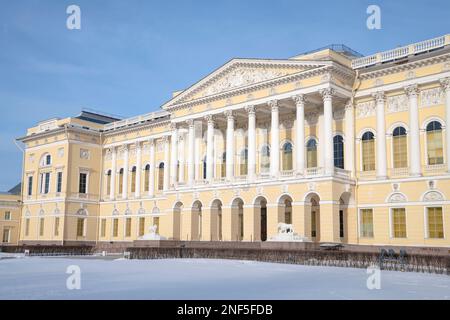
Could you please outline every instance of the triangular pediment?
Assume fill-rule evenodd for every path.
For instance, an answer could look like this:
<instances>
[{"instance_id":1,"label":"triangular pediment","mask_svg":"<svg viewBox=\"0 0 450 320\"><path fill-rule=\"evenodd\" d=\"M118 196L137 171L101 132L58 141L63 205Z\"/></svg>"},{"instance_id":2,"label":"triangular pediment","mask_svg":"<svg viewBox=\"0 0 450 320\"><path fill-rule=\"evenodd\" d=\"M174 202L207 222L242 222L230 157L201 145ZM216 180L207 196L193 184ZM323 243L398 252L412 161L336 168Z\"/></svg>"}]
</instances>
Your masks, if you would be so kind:
<instances>
[{"instance_id":1,"label":"triangular pediment","mask_svg":"<svg viewBox=\"0 0 450 320\"><path fill-rule=\"evenodd\" d=\"M163 106L163 108L178 104L187 102L201 98L213 96L266 82L309 70L325 66L328 62L318 61L273 60L239 59L234 59L229 62L189 88L179 94Z\"/></svg>"}]
</instances>

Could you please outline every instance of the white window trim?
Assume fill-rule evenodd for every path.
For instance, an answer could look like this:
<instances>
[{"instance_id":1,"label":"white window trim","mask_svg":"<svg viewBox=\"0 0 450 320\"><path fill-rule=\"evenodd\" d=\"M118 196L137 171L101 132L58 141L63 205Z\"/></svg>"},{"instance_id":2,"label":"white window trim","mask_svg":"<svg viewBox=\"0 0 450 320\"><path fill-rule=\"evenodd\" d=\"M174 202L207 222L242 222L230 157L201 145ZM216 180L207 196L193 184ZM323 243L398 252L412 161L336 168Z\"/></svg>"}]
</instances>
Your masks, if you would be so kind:
<instances>
[{"instance_id":1,"label":"white window trim","mask_svg":"<svg viewBox=\"0 0 450 320\"><path fill-rule=\"evenodd\" d=\"M408 239L408 233L409 235L408 228L408 217L407 210L405 207L401 206L394 206L389 208L389 227L390 239ZM404 237L395 237L394 233L393 214L393 210L395 209L404 209L405 213L405 220L406 236Z\"/></svg>"},{"instance_id":2,"label":"white window trim","mask_svg":"<svg viewBox=\"0 0 450 320\"><path fill-rule=\"evenodd\" d=\"M388 166L392 169L402 169L400 168L395 168L394 165L394 147L393 143L394 141L393 130L394 130L399 127L403 127L406 131L406 138L407 158L407 164L406 168L410 168L410 149L409 145L410 141L410 137L409 132L407 126L400 123L392 128L392 129L386 139L390 139L390 152L390 166Z\"/></svg>"},{"instance_id":3,"label":"white window trim","mask_svg":"<svg viewBox=\"0 0 450 320\"><path fill-rule=\"evenodd\" d=\"M374 239L375 237L375 233L374 214L374 209L372 208L367 207L363 208L359 208L358 213L358 232L359 238L364 239ZM361 218L362 210L372 210L372 227L373 235L370 237L366 236L362 236L362 229L360 223L361 225L362 220Z\"/></svg>"},{"instance_id":4,"label":"white window trim","mask_svg":"<svg viewBox=\"0 0 450 320\"><path fill-rule=\"evenodd\" d=\"M425 163L428 167L429 165L428 148L428 140L427 133L428 135L427 126L432 122L439 122L441 126L441 136L443 152L443 164L447 164L446 153L446 149L445 128L445 122L439 118L432 117L434 118L427 119L424 123L422 131L424 135L424 145Z\"/></svg>"},{"instance_id":5,"label":"white window trim","mask_svg":"<svg viewBox=\"0 0 450 320\"><path fill-rule=\"evenodd\" d=\"M424 238L428 240L437 241L442 240L446 240L445 218L445 206L441 205L426 205L428 206L424 206ZM443 238L432 238L429 236L428 217L428 209L431 208L435 208L437 207L442 208L443 231Z\"/></svg>"},{"instance_id":6,"label":"white window trim","mask_svg":"<svg viewBox=\"0 0 450 320\"><path fill-rule=\"evenodd\" d=\"M80 182L81 174L86 174L86 189L84 194L88 195L89 193L89 183L90 171L88 170L83 169L79 169L78 180L78 188L77 193L80 194Z\"/></svg>"}]
</instances>

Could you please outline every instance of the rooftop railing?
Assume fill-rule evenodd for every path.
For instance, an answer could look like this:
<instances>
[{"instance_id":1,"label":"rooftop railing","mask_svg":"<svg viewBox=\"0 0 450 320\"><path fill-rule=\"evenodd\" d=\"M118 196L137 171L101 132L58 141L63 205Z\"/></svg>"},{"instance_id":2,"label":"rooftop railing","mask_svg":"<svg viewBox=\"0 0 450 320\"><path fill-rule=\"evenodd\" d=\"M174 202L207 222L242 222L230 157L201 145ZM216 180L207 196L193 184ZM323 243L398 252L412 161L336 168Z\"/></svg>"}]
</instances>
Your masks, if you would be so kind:
<instances>
[{"instance_id":1,"label":"rooftop railing","mask_svg":"<svg viewBox=\"0 0 450 320\"><path fill-rule=\"evenodd\" d=\"M146 114L129 118L119 121L114 122L104 125L104 131L116 129L133 125L146 122L149 121L153 121L159 118L164 117L169 115L169 112L165 111L156 111L158 112L153 112Z\"/></svg>"},{"instance_id":2,"label":"rooftop railing","mask_svg":"<svg viewBox=\"0 0 450 320\"><path fill-rule=\"evenodd\" d=\"M431 51L434 50L445 47L446 45L450 45L450 35L445 35L443 36L424 41L390 50L382 52L372 55L355 59L352 62L352 69L358 69L375 65L387 62L398 60L409 56Z\"/></svg>"}]
</instances>

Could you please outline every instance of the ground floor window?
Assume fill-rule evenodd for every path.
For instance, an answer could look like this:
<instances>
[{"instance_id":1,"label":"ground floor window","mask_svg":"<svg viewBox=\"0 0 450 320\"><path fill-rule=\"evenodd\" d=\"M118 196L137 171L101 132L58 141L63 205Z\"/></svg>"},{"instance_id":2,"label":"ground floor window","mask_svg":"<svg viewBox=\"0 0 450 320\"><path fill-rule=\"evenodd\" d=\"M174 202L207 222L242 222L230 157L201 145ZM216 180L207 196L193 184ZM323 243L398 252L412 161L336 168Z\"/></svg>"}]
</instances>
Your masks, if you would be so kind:
<instances>
[{"instance_id":1,"label":"ground floor window","mask_svg":"<svg viewBox=\"0 0 450 320\"><path fill-rule=\"evenodd\" d=\"M83 237L84 235L84 229L85 219L83 218L77 218L77 237Z\"/></svg>"},{"instance_id":2,"label":"ground floor window","mask_svg":"<svg viewBox=\"0 0 450 320\"><path fill-rule=\"evenodd\" d=\"M9 228L5 228L3 231L3 235L2 242L5 243L9 243L10 241L10 230Z\"/></svg>"},{"instance_id":3,"label":"ground floor window","mask_svg":"<svg viewBox=\"0 0 450 320\"><path fill-rule=\"evenodd\" d=\"M25 236L29 236L30 223L30 219L28 217L25 221Z\"/></svg>"},{"instance_id":4,"label":"ground floor window","mask_svg":"<svg viewBox=\"0 0 450 320\"><path fill-rule=\"evenodd\" d=\"M344 238L345 234L344 233L344 212L345 211L341 210L339 212L339 222L340 238Z\"/></svg>"},{"instance_id":5,"label":"ground floor window","mask_svg":"<svg viewBox=\"0 0 450 320\"><path fill-rule=\"evenodd\" d=\"M142 217L140 218L139 219L139 236L143 236L145 233L145 219L146 218Z\"/></svg>"},{"instance_id":6,"label":"ground floor window","mask_svg":"<svg viewBox=\"0 0 450 320\"><path fill-rule=\"evenodd\" d=\"M312 211L311 214L311 237L313 237L313 238L317 236L316 221L316 211Z\"/></svg>"},{"instance_id":7,"label":"ground floor window","mask_svg":"<svg viewBox=\"0 0 450 320\"><path fill-rule=\"evenodd\" d=\"M130 218L126 218L126 231L125 236L127 237L131 237L131 227L132 219Z\"/></svg>"},{"instance_id":8,"label":"ground floor window","mask_svg":"<svg viewBox=\"0 0 450 320\"><path fill-rule=\"evenodd\" d=\"M40 237L44 236L44 218L40 218L39 227L39 236L42 236Z\"/></svg>"},{"instance_id":9,"label":"ground floor window","mask_svg":"<svg viewBox=\"0 0 450 320\"><path fill-rule=\"evenodd\" d=\"M443 214L442 207L429 207L431 208L427 208L427 215L428 233L428 237L431 238L435 238L440 239L444 238L443 223Z\"/></svg>"},{"instance_id":10,"label":"ground floor window","mask_svg":"<svg viewBox=\"0 0 450 320\"><path fill-rule=\"evenodd\" d=\"M106 219L102 219L101 222L101 237L105 237L106 235Z\"/></svg>"},{"instance_id":11,"label":"ground floor window","mask_svg":"<svg viewBox=\"0 0 450 320\"><path fill-rule=\"evenodd\" d=\"M392 214L391 218L392 222L392 234L394 238L406 238L406 212L404 208L396 208L392 209Z\"/></svg>"},{"instance_id":12,"label":"ground floor window","mask_svg":"<svg viewBox=\"0 0 450 320\"><path fill-rule=\"evenodd\" d=\"M156 230L157 234L160 234L160 228L159 230L160 224L160 218L158 217L154 217L153 220L153 225L157 227Z\"/></svg>"},{"instance_id":13,"label":"ground floor window","mask_svg":"<svg viewBox=\"0 0 450 320\"><path fill-rule=\"evenodd\" d=\"M55 218L54 233L55 236L59 236L59 229L60 219L61 218L57 217Z\"/></svg>"},{"instance_id":14,"label":"ground floor window","mask_svg":"<svg viewBox=\"0 0 450 320\"><path fill-rule=\"evenodd\" d=\"M114 219L113 220L113 237L118 237L118 222L119 222L117 218L116 218Z\"/></svg>"},{"instance_id":15,"label":"ground floor window","mask_svg":"<svg viewBox=\"0 0 450 320\"><path fill-rule=\"evenodd\" d=\"M360 233L361 237L366 237L370 238L374 236L373 227L373 210L371 209L362 209L360 213Z\"/></svg>"}]
</instances>

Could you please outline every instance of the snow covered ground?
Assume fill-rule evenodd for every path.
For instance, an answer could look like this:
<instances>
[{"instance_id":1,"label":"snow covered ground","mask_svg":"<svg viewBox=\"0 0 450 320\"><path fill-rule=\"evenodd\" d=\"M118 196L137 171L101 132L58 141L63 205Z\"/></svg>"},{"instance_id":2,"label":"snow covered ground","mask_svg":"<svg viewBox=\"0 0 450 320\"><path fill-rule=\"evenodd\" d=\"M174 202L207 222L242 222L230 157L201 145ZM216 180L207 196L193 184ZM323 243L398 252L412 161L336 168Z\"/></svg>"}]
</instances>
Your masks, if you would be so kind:
<instances>
[{"instance_id":1,"label":"snow covered ground","mask_svg":"<svg viewBox=\"0 0 450 320\"><path fill-rule=\"evenodd\" d=\"M450 299L450 276L440 275L381 271L381 290L368 290L366 283L368 276L365 269L353 269L329 267L318 267L242 261L194 259L172 260L115 260L84 258L51 258L23 257L19 259L0 259L0 299L183 299ZM81 290L67 290L66 281L70 275L66 273L67 267L73 265L79 266L81 271Z\"/></svg>"}]
</instances>

